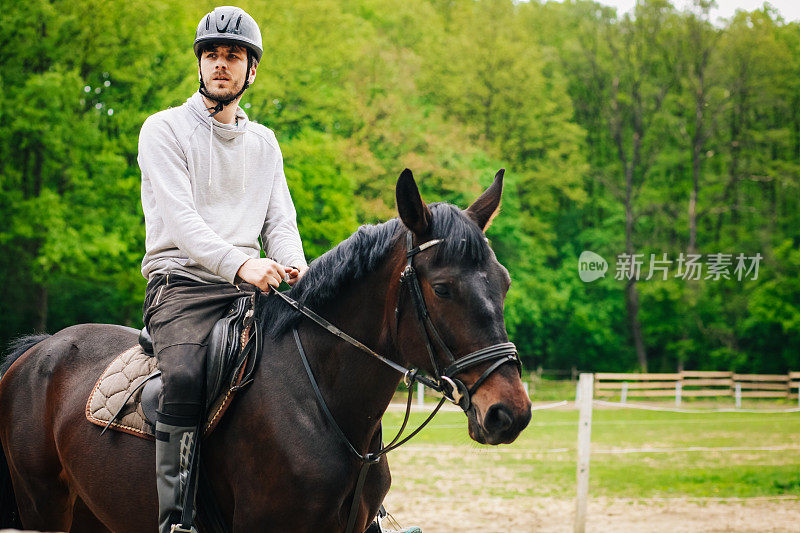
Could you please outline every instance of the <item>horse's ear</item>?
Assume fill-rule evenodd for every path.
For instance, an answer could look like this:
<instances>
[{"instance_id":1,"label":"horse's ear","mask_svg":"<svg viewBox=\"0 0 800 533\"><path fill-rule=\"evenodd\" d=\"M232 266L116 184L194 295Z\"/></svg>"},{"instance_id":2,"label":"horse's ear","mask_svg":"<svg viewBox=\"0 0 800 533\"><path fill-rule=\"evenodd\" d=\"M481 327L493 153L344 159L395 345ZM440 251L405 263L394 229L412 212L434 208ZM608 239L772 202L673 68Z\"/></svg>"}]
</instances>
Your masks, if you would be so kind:
<instances>
[{"instance_id":1,"label":"horse's ear","mask_svg":"<svg viewBox=\"0 0 800 533\"><path fill-rule=\"evenodd\" d=\"M400 218L405 226L418 236L424 235L428 230L432 215L428 207L423 201L421 197L416 183L410 170L406 168L401 174L398 180L396 188L396 195L397 207Z\"/></svg>"},{"instance_id":2,"label":"horse's ear","mask_svg":"<svg viewBox=\"0 0 800 533\"><path fill-rule=\"evenodd\" d=\"M499 169L492 184L473 204L466 209L466 214L485 232L499 211L502 192L504 169Z\"/></svg>"}]
</instances>

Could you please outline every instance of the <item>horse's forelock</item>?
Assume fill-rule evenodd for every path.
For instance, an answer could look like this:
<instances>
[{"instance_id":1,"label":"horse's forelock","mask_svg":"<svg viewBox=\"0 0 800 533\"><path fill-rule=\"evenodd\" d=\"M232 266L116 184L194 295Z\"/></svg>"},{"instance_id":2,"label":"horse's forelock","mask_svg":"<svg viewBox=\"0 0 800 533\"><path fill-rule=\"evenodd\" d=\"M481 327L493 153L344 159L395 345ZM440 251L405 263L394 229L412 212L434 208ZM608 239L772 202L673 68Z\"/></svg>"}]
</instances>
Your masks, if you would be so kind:
<instances>
[{"instance_id":1,"label":"horse's forelock","mask_svg":"<svg viewBox=\"0 0 800 533\"><path fill-rule=\"evenodd\" d=\"M490 255L489 248L484 234L478 226L464 214L462 210L450 204L442 203L437 203L429 205L433 216L431 227L432 237L444 240L436 247L434 259L437 263L446 264L457 262L462 263L466 262L474 266L482 264Z\"/></svg>"}]
</instances>

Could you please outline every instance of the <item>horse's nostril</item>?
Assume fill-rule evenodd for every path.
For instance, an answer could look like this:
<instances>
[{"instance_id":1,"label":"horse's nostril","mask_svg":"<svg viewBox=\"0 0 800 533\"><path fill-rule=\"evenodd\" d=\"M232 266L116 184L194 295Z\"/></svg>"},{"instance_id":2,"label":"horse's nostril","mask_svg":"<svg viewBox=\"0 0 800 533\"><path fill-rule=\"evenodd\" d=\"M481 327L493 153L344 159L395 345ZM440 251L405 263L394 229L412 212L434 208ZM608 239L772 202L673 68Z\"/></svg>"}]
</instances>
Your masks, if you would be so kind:
<instances>
[{"instance_id":1,"label":"horse's nostril","mask_svg":"<svg viewBox=\"0 0 800 533\"><path fill-rule=\"evenodd\" d=\"M513 417L509 408L502 404L496 404L490 407L485 418L484 426L487 431L491 433L498 433L509 429L513 423Z\"/></svg>"}]
</instances>

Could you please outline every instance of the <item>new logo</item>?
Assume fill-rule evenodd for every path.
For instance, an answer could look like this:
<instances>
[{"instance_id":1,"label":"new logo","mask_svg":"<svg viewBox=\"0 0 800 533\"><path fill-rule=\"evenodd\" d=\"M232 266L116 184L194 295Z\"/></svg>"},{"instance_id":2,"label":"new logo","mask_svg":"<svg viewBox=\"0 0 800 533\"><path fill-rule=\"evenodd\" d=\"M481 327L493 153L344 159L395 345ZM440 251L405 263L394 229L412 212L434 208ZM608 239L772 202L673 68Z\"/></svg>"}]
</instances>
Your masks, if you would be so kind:
<instances>
[{"instance_id":1,"label":"new logo","mask_svg":"<svg viewBox=\"0 0 800 533\"><path fill-rule=\"evenodd\" d=\"M580 256L578 262L578 271L580 279L584 282L592 282L599 278L604 277L608 269L608 263L602 256L590 251L583 251Z\"/></svg>"}]
</instances>

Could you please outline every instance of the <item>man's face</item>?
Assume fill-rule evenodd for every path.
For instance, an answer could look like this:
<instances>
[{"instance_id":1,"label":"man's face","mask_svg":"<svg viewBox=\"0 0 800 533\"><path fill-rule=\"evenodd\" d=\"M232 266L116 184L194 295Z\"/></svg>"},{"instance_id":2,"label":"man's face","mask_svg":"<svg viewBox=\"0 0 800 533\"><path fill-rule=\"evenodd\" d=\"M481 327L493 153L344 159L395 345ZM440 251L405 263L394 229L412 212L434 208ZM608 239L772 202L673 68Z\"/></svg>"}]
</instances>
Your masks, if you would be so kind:
<instances>
[{"instance_id":1,"label":"man's face","mask_svg":"<svg viewBox=\"0 0 800 533\"><path fill-rule=\"evenodd\" d=\"M200 59L200 70L208 93L216 99L222 100L230 98L237 94L243 87L247 74L247 53L245 47L219 44L203 52ZM251 78L251 84L255 76L255 68L253 67L250 72Z\"/></svg>"}]
</instances>

